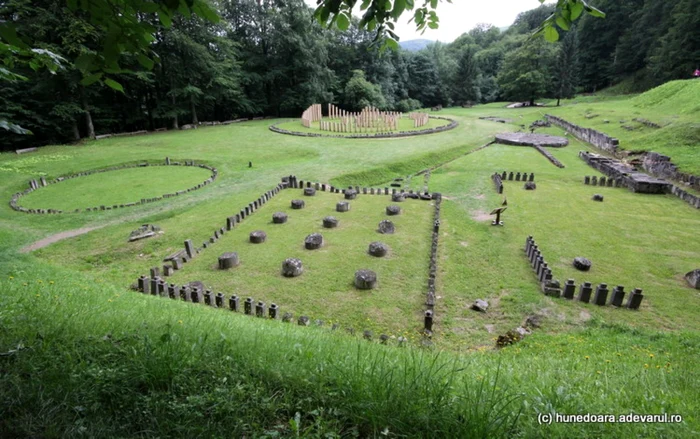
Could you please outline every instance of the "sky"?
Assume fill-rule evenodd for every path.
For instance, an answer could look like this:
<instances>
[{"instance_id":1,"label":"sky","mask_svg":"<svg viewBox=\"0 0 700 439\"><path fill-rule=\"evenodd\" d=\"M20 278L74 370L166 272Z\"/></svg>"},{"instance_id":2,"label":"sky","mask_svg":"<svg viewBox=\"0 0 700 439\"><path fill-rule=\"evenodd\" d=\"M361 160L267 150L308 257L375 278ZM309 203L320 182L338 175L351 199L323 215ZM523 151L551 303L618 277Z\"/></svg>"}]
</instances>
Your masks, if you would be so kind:
<instances>
[{"instance_id":1,"label":"sky","mask_svg":"<svg viewBox=\"0 0 700 439\"><path fill-rule=\"evenodd\" d=\"M440 26L437 30L426 29L422 35L415 30L415 23L408 24L409 16L409 10L398 21L396 31L402 41L421 39L436 40L447 43L452 42L463 33L467 32L480 23L488 23L500 28L511 25L519 13L541 6L539 0L452 0L453 3L440 2L436 11L440 20ZM315 0L306 0L307 4L313 7L317 6ZM355 15L359 15L359 5L355 11ZM416 4L422 4L421 0L416 0Z\"/></svg>"}]
</instances>

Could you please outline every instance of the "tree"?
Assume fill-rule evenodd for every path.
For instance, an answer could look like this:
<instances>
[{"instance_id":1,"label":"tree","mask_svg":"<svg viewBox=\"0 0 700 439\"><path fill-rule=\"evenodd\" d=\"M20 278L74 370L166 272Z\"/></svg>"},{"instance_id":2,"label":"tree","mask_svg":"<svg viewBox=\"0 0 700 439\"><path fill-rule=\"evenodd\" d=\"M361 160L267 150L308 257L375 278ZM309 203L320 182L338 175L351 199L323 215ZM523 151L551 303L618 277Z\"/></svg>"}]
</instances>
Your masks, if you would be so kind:
<instances>
[{"instance_id":1,"label":"tree","mask_svg":"<svg viewBox=\"0 0 700 439\"><path fill-rule=\"evenodd\" d=\"M568 99L574 96L576 87L578 83L578 78L577 74L578 68L578 42L576 30L572 28L571 32L567 32L558 45L556 62L554 67L555 75L555 79L554 92L557 99L557 106L559 106L562 98Z\"/></svg>"},{"instance_id":2,"label":"tree","mask_svg":"<svg viewBox=\"0 0 700 439\"><path fill-rule=\"evenodd\" d=\"M700 3L696 0L680 0L673 10L672 15L667 33L661 38L659 47L653 53L651 57L651 69L657 83L672 79L688 78L694 70L700 68L700 18Z\"/></svg>"},{"instance_id":3,"label":"tree","mask_svg":"<svg viewBox=\"0 0 700 439\"><path fill-rule=\"evenodd\" d=\"M347 83L344 90L344 101L346 108L352 111L359 111L367 106L373 106L383 110L385 107L385 101L380 88L376 85L366 80L365 73L361 70L354 70L353 75Z\"/></svg>"},{"instance_id":4,"label":"tree","mask_svg":"<svg viewBox=\"0 0 700 439\"><path fill-rule=\"evenodd\" d=\"M463 105L469 102L480 102L481 98L481 90L477 84L479 73L475 58L476 46L466 46L462 51L459 57L458 62L457 72L455 76L455 101L459 104Z\"/></svg>"},{"instance_id":5,"label":"tree","mask_svg":"<svg viewBox=\"0 0 700 439\"><path fill-rule=\"evenodd\" d=\"M505 56L502 69L497 78L498 84L504 97L512 100L527 101L531 105L535 105L535 100L546 95L549 90L552 76L550 71L554 56L554 47L539 39L527 39L519 49L508 52Z\"/></svg>"}]
</instances>

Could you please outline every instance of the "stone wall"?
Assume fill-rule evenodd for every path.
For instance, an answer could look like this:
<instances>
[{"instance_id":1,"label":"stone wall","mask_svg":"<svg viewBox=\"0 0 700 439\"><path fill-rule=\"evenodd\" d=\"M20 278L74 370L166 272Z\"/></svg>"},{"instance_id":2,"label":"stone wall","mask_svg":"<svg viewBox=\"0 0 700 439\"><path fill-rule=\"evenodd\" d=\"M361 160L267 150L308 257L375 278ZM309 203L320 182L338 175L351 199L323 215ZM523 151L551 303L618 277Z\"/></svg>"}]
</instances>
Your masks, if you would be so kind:
<instances>
[{"instance_id":1,"label":"stone wall","mask_svg":"<svg viewBox=\"0 0 700 439\"><path fill-rule=\"evenodd\" d=\"M598 170L613 180L620 180L624 186L635 192L641 193L660 194L671 193L672 184L664 180L655 179L644 173L636 171L633 167L618 160L585 151L580 151L578 156L582 159L590 166Z\"/></svg>"},{"instance_id":2,"label":"stone wall","mask_svg":"<svg viewBox=\"0 0 700 439\"><path fill-rule=\"evenodd\" d=\"M648 152L644 157L642 165L643 169L652 175L662 178L669 179L684 183L693 189L700 190L700 176L679 172L677 166L670 161L670 157L653 152Z\"/></svg>"},{"instance_id":3,"label":"stone wall","mask_svg":"<svg viewBox=\"0 0 700 439\"><path fill-rule=\"evenodd\" d=\"M565 130L578 139L584 141L612 154L617 154L619 143L618 139L611 137L604 133L588 128L581 127L558 117L550 115L544 115L545 119L551 123Z\"/></svg>"}]
</instances>

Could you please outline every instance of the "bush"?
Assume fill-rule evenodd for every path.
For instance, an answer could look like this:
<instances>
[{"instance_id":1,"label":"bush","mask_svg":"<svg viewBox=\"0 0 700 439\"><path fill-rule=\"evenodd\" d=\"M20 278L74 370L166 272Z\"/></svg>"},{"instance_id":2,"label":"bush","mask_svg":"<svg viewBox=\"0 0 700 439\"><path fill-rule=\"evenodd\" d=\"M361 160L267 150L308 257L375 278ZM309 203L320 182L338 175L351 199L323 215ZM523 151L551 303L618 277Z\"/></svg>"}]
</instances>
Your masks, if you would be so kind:
<instances>
[{"instance_id":1,"label":"bush","mask_svg":"<svg viewBox=\"0 0 700 439\"><path fill-rule=\"evenodd\" d=\"M413 111L422 107L423 106L421 102L417 100L408 98L400 101L397 103L396 108L397 111L405 113Z\"/></svg>"}]
</instances>

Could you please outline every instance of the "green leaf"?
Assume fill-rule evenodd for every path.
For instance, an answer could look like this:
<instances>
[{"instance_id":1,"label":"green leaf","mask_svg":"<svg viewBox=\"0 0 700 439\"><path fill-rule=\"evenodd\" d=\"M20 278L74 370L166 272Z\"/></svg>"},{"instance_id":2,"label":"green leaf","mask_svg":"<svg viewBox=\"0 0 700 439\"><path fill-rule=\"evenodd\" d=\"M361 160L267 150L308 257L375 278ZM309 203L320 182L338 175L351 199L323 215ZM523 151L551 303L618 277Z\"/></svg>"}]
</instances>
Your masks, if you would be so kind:
<instances>
[{"instance_id":1,"label":"green leaf","mask_svg":"<svg viewBox=\"0 0 700 439\"><path fill-rule=\"evenodd\" d=\"M344 31L348 29L350 22L346 14L341 13L336 16L337 17L336 24L338 28L342 31Z\"/></svg>"},{"instance_id":2,"label":"green leaf","mask_svg":"<svg viewBox=\"0 0 700 439\"><path fill-rule=\"evenodd\" d=\"M195 3L195 12L202 17L213 23L218 23L220 20L220 18L216 11L203 1L200 0Z\"/></svg>"},{"instance_id":3,"label":"green leaf","mask_svg":"<svg viewBox=\"0 0 700 439\"><path fill-rule=\"evenodd\" d=\"M139 9L141 12L148 13L155 13L159 11L160 10L160 6L158 4L150 2L141 2L141 4L139 4Z\"/></svg>"},{"instance_id":4,"label":"green leaf","mask_svg":"<svg viewBox=\"0 0 700 439\"><path fill-rule=\"evenodd\" d=\"M84 86L89 86L93 84L102 78L103 74L103 73L99 72L101 73L96 73L86 76L81 80L81 84Z\"/></svg>"},{"instance_id":5,"label":"green leaf","mask_svg":"<svg viewBox=\"0 0 700 439\"><path fill-rule=\"evenodd\" d=\"M108 78L104 80L105 84L114 90L119 91L123 93L125 91L124 90L121 84L109 78Z\"/></svg>"},{"instance_id":6,"label":"green leaf","mask_svg":"<svg viewBox=\"0 0 700 439\"><path fill-rule=\"evenodd\" d=\"M570 30L570 24L567 19L561 16L557 16L555 19L556 24L562 29L566 31Z\"/></svg>"},{"instance_id":7,"label":"green leaf","mask_svg":"<svg viewBox=\"0 0 700 439\"><path fill-rule=\"evenodd\" d=\"M24 43L23 43L17 35L14 26L5 22L0 27L0 36L7 42L11 45L21 48L25 48L28 46Z\"/></svg>"},{"instance_id":8,"label":"green leaf","mask_svg":"<svg viewBox=\"0 0 700 439\"><path fill-rule=\"evenodd\" d=\"M577 3L570 3L571 16L570 17L571 21L574 21L579 18L584 9L583 4L579 1L575 2Z\"/></svg>"},{"instance_id":9,"label":"green leaf","mask_svg":"<svg viewBox=\"0 0 700 439\"><path fill-rule=\"evenodd\" d=\"M95 60L95 55L91 54L81 54L75 61L74 65L78 69L84 72L89 71L93 64Z\"/></svg>"},{"instance_id":10,"label":"green leaf","mask_svg":"<svg viewBox=\"0 0 700 439\"><path fill-rule=\"evenodd\" d=\"M161 10L158 14L159 19L163 26L167 27L165 28L170 28L170 27L172 23L172 19L169 12L165 11Z\"/></svg>"},{"instance_id":11,"label":"green leaf","mask_svg":"<svg viewBox=\"0 0 700 439\"><path fill-rule=\"evenodd\" d=\"M399 50L400 47L398 42L394 39L390 38L386 38L384 43L384 47L389 48L393 50Z\"/></svg>"},{"instance_id":12,"label":"green leaf","mask_svg":"<svg viewBox=\"0 0 700 439\"><path fill-rule=\"evenodd\" d=\"M428 22L428 27L433 30L438 28L439 27L438 23L434 22L430 21L432 22Z\"/></svg>"},{"instance_id":13,"label":"green leaf","mask_svg":"<svg viewBox=\"0 0 700 439\"><path fill-rule=\"evenodd\" d=\"M400 15L404 12L406 5L406 1L404 0L395 0L393 10L391 11L391 15L394 19L398 19Z\"/></svg>"},{"instance_id":14,"label":"green leaf","mask_svg":"<svg viewBox=\"0 0 700 439\"><path fill-rule=\"evenodd\" d=\"M148 57L142 54L138 54L137 57L138 62L145 68L149 70L151 70L152 69L154 65L154 61L152 60Z\"/></svg>"},{"instance_id":15,"label":"green leaf","mask_svg":"<svg viewBox=\"0 0 700 439\"><path fill-rule=\"evenodd\" d=\"M436 9L438 5L438 0L430 0L430 4L432 9Z\"/></svg>"},{"instance_id":16,"label":"green leaf","mask_svg":"<svg viewBox=\"0 0 700 439\"><path fill-rule=\"evenodd\" d=\"M550 24L544 28L544 35L545 39L549 42L554 42L558 41L559 37L559 34L557 30Z\"/></svg>"},{"instance_id":17,"label":"green leaf","mask_svg":"<svg viewBox=\"0 0 700 439\"><path fill-rule=\"evenodd\" d=\"M598 9L594 7L587 5L586 4L585 8L588 13L592 16L601 18L605 18L606 14Z\"/></svg>"}]
</instances>

